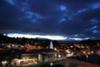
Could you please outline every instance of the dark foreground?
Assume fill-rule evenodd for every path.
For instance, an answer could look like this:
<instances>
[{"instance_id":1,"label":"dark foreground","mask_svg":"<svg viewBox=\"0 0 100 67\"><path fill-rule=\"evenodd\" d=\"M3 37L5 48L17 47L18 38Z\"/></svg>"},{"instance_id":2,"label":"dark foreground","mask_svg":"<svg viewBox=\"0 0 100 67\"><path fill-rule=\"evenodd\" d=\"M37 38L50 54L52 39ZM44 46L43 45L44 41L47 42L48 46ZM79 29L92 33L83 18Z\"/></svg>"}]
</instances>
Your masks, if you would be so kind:
<instances>
[{"instance_id":1,"label":"dark foreground","mask_svg":"<svg viewBox=\"0 0 100 67\"><path fill-rule=\"evenodd\" d=\"M70 59L64 59L66 60L62 60L53 62L49 62L38 64L39 65L29 66L30 67L100 67L100 65L89 63L81 61Z\"/></svg>"}]
</instances>

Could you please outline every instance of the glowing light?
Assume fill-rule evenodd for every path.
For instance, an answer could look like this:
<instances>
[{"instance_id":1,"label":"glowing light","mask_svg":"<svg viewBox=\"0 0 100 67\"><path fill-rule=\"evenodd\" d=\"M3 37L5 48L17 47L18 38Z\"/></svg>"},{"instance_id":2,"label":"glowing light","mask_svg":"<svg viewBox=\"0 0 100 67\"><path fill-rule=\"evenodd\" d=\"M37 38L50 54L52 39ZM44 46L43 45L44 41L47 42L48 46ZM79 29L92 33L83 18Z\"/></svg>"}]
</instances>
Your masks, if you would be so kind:
<instances>
[{"instance_id":1,"label":"glowing light","mask_svg":"<svg viewBox=\"0 0 100 67\"><path fill-rule=\"evenodd\" d=\"M59 53L58 58L61 58L61 55Z\"/></svg>"},{"instance_id":2,"label":"glowing light","mask_svg":"<svg viewBox=\"0 0 100 67\"><path fill-rule=\"evenodd\" d=\"M5 60L6 61L1 61L2 65L4 66L9 62Z\"/></svg>"},{"instance_id":3,"label":"glowing light","mask_svg":"<svg viewBox=\"0 0 100 67\"><path fill-rule=\"evenodd\" d=\"M60 8L62 10L66 10L66 7L63 5L61 5Z\"/></svg>"},{"instance_id":4,"label":"glowing light","mask_svg":"<svg viewBox=\"0 0 100 67\"><path fill-rule=\"evenodd\" d=\"M74 55L74 53L72 52L68 54L65 56L70 57Z\"/></svg>"},{"instance_id":5,"label":"glowing light","mask_svg":"<svg viewBox=\"0 0 100 67\"><path fill-rule=\"evenodd\" d=\"M72 38L75 40L84 40L81 38Z\"/></svg>"},{"instance_id":6,"label":"glowing light","mask_svg":"<svg viewBox=\"0 0 100 67\"><path fill-rule=\"evenodd\" d=\"M69 49L68 49L64 51L67 53L71 53Z\"/></svg>"},{"instance_id":7,"label":"glowing light","mask_svg":"<svg viewBox=\"0 0 100 67\"><path fill-rule=\"evenodd\" d=\"M50 66L53 66L53 63L51 61Z\"/></svg>"},{"instance_id":8,"label":"glowing light","mask_svg":"<svg viewBox=\"0 0 100 67\"><path fill-rule=\"evenodd\" d=\"M27 38L43 38L53 40L65 40L67 38L63 36L59 36L49 35L38 35L26 34L22 34L14 33L10 33L6 35L9 37L13 37L18 38L16 37L20 38L24 38L22 37Z\"/></svg>"},{"instance_id":9,"label":"glowing light","mask_svg":"<svg viewBox=\"0 0 100 67\"><path fill-rule=\"evenodd\" d=\"M69 40L76 40L77 41L86 40L90 39L90 37L80 38L76 37L74 38L69 38Z\"/></svg>"},{"instance_id":10,"label":"glowing light","mask_svg":"<svg viewBox=\"0 0 100 67\"><path fill-rule=\"evenodd\" d=\"M63 11L68 11L67 7L64 5L60 5L58 8L58 10Z\"/></svg>"}]
</instances>

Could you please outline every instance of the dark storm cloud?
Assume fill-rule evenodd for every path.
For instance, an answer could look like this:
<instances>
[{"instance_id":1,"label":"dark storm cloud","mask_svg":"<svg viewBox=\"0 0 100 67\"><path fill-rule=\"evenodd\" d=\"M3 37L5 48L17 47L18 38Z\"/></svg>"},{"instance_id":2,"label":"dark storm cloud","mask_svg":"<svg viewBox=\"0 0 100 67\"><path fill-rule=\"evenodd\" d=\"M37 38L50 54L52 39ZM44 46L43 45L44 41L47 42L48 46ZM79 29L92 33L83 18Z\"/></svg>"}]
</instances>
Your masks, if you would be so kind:
<instances>
[{"instance_id":1,"label":"dark storm cloud","mask_svg":"<svg viewBox=\"0 0 100 67\"><path fill-rule=\"evenodd\" d=\"M98 37L99 39L100 27L100 1L98 0L1 0L0 3L0 28L1 32L4 31L12 30L14 31L31 32L36 33L53 34L60 34L70 36L74 36L74 35L78 37Z\"/></svg>"}]
</instances>

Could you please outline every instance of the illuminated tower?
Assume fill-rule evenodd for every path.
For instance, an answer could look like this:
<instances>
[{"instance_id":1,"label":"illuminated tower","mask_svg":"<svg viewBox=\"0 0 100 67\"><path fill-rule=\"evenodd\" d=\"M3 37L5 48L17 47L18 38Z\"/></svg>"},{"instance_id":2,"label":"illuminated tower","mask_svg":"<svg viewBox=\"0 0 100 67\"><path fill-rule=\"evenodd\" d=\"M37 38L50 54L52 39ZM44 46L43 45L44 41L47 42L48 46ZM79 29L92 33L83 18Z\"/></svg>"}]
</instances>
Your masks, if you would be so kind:
<instances>
[{"instance_id":1,"label":"illuminated tower","mask_svg":"<svg viewBox=\"0 0 100 67\"><path fill-rule=\"evenodd\" d=\"M48 48L53 49L53 42L51 40L50 45L50 47Z\"/></svg>"},{"instance_id":2,"label":"illuminated tower","mask_svg":"<svg viewBox=\"0 0 100 67\"><path fill-rule=\"evenodd\" d=\"M42 55L40 54L38 54L38 61L41 62L42 60Z\"/></svg>"}]
</instances>

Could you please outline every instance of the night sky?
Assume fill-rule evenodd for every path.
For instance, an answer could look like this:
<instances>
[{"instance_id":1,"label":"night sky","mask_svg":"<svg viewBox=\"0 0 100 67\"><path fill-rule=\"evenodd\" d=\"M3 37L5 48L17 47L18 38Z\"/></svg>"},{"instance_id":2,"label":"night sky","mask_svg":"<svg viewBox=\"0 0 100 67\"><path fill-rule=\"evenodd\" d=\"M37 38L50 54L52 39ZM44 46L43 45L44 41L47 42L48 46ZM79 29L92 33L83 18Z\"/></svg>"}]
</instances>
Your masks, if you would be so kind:
<instances>
[{"instance_id":1,"label":"night sky","mask_svg":"<svg viewBox=\"0 0 100 67\"><path fill-rule=\"evenodd\" d=\"M10 32L33 33L41 34L60 35L72 37L82 37L80 38L87 37L99 39L98 38L100 39L100 0L0 0L0 31L1 33L5 32L8 33Z\"/></svg>"}]
</instances>

